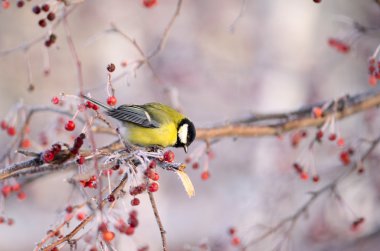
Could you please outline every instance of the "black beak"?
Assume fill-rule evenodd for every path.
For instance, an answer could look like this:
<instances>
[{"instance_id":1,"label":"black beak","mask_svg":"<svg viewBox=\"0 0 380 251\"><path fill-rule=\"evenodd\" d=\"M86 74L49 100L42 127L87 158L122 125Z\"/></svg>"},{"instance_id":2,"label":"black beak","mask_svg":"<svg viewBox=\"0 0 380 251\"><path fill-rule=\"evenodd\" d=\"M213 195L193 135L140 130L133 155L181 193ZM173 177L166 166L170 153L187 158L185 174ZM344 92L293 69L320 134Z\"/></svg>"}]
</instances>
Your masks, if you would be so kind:
<instances>
[{"instance_id":1,"label":"black beak","mask_svg":"<svg viewBox=\"0 0 380 251\"><path fill-rule=\"evenodd\" d=\"M188 152L188 148L187 145L183 145L183 147L186 154Z\"/></svg>"}]
</instances>

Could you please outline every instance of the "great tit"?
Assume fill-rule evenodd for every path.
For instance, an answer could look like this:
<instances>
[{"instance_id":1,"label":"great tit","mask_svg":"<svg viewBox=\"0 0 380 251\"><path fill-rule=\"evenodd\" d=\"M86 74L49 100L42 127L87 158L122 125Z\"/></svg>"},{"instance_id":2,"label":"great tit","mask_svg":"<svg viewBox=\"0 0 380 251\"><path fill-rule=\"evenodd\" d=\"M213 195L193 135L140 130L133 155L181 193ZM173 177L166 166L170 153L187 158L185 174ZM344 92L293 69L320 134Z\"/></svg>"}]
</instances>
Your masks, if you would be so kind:
<instances>
[{"instance_id":1,"label":"great tit","mask_svg":"<svg viewBox=\"0 0 380 251\"><path fill-rule=\"evenodd\" d=\"M196 134L196 130L193 123L181 113L166 105L158 103L149 103L141 105L121 105L116 108L111 107L89 97L82 95L82 97L99 106L105 109L106 114L122 122L127 129L125 136L126 140L132 144L145 147L157 146L164 147L182 147L186 153L189 145L194 141Z\"/></svg>"}]
</instances>

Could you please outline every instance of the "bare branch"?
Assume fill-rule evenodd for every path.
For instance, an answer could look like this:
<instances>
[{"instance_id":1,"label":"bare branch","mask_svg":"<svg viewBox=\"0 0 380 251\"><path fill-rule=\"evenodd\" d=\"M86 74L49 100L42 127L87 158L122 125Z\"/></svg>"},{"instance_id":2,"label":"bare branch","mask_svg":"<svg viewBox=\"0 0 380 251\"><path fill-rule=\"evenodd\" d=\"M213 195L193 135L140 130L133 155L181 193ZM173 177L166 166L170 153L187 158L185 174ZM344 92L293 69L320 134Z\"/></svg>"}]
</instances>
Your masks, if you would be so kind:
<instances>
[{"instance_id":1,"label":"bare branch","mask_svg":"<svg viewBox=\"0 0 380 251\"><path fill-rule=\"evenodd\" d=\"M242 249L244 250L248 247L253 245L259 242L282 229L289 223L290 227L285 231L287 232L291 231L294 227L299 218L308 211L308 210L320 195L328 191L333 191L336 187L340 181L349 176L356 170L359 163L365 160L375 149L379 145L380 141L380 136L373 140L370 146L367 150L362 156L358 162L352 164L348 172L347 171L335 179L330 183L326 185L318 190L310 193L311 196L307 202L302 206L292 215L283 219L280 222L258 237L248 242Z\"/></svg>"},{"instance_id":2,"label":"bare branch","mask_svg":"<svg viewBox=\"0 0 380 251\"><path fill-rule=\"evenodd\" d=\"M148 191L149 198L151 203L152 207L155 217L156 221L160 231L161 236L162 244L163 251L167 251L166 230L165 232L163 225L161 221L157 207L154 196L152 192Z\"/></svg>"},{"instance_id":3,"label":"bare branch","mask_svg":"<svg viewBox=\"0 0 380 251\"><path fill-rule=\"evenodd\" d=\"M64 237L47 246L47 247L42 248L42 251L49 251L53 249L55 247L65 242L68 242L81 230L89 223L94 219L96 213L92 213L79 224L68 234ZM119 184L115 187L111 193L111 195L115 196L122 190L126 183L128 179L128 172L125 172ZM108 201L107 197L105 197L98 206L98 210L105 206Z\"/></svg>"},{"instance_id":4,"label":"bare branch","mask_svg":"<svg viewBox=\"0 0 380 251\"><path fill-rule=\"evenodd\" d=\"M253 116L250 118L243 120L209 128L201 128L197 129L197 139L202 140L207 140L226 137L253 137L273 135L278 135L293 130L309 127L322 125L330 115L335 117L337 119L342 119L351 115L376 107L380 105L380 89L371 91L350 97L350 96L345 97L333 102L321 103L315 104L311 106L287 113L280 114L264 115ZM324 110L324 116L320 118L313 117L312 108L320 105L332 103L329 109ZM261 125L255 125L252 123L261 121ZM337 109L332 108L337 106Z\"/></svg>"}]
</instances>

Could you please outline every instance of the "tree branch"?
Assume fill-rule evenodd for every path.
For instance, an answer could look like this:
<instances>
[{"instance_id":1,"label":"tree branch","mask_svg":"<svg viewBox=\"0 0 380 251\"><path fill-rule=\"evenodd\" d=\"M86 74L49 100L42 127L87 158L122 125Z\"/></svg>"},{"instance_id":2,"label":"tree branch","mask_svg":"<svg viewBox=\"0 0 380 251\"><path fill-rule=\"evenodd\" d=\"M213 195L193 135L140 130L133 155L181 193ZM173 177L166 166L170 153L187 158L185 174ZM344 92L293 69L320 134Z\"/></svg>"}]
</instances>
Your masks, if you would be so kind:
<instances>
[{"instance_id":1,"label":"tree branch","mask_svg":"<svg viewBox=\"0 0 380 251\"><path fill-rule=\"evenodd\" d=\"M346 96L335 101L315 104L292 112L262 115L252 115L250 118L208 128L201 128L197 129L197 140L208 140L227 137L253 137L273 135L279 135L286 132L298 129L315 126L320 126L326 121L329 116L333 116L337 119L342 119L351 115L376 107L380 105L380 90L376 89L365 93L353 96ZM327 104L328 106L324 112L324 116L320 118L314 117L312 110L315 107L321 107ZM254 125L258 122L262 123L259 125Z\"/></svg>"}]
</instances>

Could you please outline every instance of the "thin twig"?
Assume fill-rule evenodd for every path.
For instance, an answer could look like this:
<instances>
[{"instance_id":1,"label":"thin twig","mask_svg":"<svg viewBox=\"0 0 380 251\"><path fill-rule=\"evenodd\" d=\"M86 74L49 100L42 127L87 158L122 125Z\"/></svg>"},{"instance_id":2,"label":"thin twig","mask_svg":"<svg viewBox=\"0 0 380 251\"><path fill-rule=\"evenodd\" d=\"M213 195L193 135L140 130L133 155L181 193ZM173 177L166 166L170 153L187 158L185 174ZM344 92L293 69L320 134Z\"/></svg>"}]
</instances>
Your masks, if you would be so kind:
<instances>
[{"instance_id":1,"label":"thin twig","mask_svg":"<svg viewBox=\"0 0 380 251\"><path fill-rule=\"evenodd\" d=\"M160 231L161 236L162 244L163 251L167 251L167 250L166 231L165 231L161 220L159 214L155 200L154 196L152 192L148 191L149 198L151 203L152 207L155 217L156 221Z\"/></svg>"},{"instance_id":2,"label":"thin twig","mask_svg":"<svg viewBox=\"0 0 380 251\"><path fill-rule=\"evenodd\" d=\"M152 53L149 54L148 59L150 59L158 54L165 48L166 42L168 38L170 31L178 16L179 16L183 1L184 0L178 0L177 4L176 9L173 15L165 29L156 48L155 49Z\"/></svg>"},{"instance_id":3,"label":"thin twig","mask_svg":"<svg viewBox=\"0 0 380 251\"><path fill-rule=\"evenodd\" d=\"M64 237L47 246L47 247L42 248L42 251L49 251L53 249L55 247L65 242L68 242L81 230L89 223L93 220L95 216L95 212L94 212L86 218L79 224L68 234ZM115 187L111 193L112 196L113 194L116 198L117 193L118 193L122 190L126 183L128 179L128 172L125 172L119 184ZM98 206L98 210L99 209L105 206L108 202L107 195L101 202Z\"/></svg>"},{"instance_id":4,"label":"thin twig","mask_svg":"<svg viewBox=\"0 0 380 251\"><path fill-rule=\"evenodd\" d=\"M306 213L311 206L321 194L325 193L327 191L334 191L339 182L344 179L350 176L356 169L359 163L365 160L375 149L379 145L380 141L380 135L374 140L373 140L370 146L367 150L362 156L359 161L352 164L348 172L345 172L341 175L328 184L316 191L310 193L311 196L307 202L302 206L292 215L283 219L273 227L268 230L258 237L250 241L241 248L244 250L248 247L253 245L263 240L273 234L277 232L284 227L290 222L290 226L287 230L287 232L291 231L294 227L299 218Z\"/></svg>"}]
</instances>

